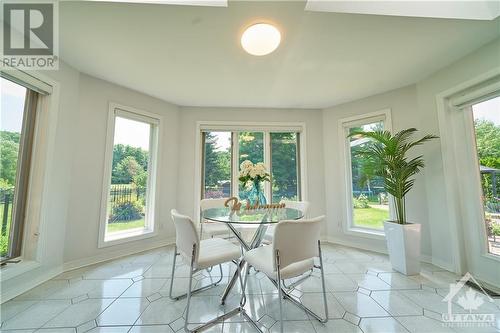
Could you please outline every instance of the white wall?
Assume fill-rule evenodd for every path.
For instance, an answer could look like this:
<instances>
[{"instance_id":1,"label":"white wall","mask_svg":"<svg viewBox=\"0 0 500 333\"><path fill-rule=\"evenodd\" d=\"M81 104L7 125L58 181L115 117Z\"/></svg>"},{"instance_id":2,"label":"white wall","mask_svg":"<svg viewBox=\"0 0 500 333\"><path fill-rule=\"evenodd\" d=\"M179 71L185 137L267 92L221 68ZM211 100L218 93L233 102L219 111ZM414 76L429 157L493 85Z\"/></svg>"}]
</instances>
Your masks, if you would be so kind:
<instances>
[{"instance_id":1,"label":"white wall","mask_svg":"<svg viewBox=\"0 0 500 333\"><path fill-rule=\"evenodd\" d=\"M467 242L467 238L463 237L460 223L477 223L477 221L459 221L458 225L451 218L457 207L453 207L455 197L451 199L452 203L450 207L446 191L445 175L449 174L451 170L445 170L443 163L443 153L441 145L432 144L425 147L427 163L425 182L429 195L427 199L428 219L429 223L432 227L431 231L431 241L433 249L432 256L435 261L449 263L453 269L463 274L467 269L478 278L500 288L499 262L491 259L480 268L475 265L486 260L479 256ZM417 84L417 97L420 117L426 121L422 121L422 129L435 133L439 133L439 126L436 96L440 93L462 84L494 69L500 69L500 38L477 50L451 65L435 73L431 76ZM484 266L497 267L496 271L490 269L488 273ZM454 239L454 235L458 226L458 238ZM459 181L458 177L447 181L455 182ZM458 219L462 218L459 212Z\"/></svg>"},{"instance_id":2,"label":"white wall","mask_svg":"<svg viewBox=\"0 0 500 333\"><path fill-rule=\"evenodd\" d=\"M223 108L182 107L180 111L179 136L179 150L178 161L179 165L178 184L178 208L181 212L194 216L198 214L195 208L194 181L195 173L200 171L194 169L196 150L195 152L196 121L231 121L254 122L302 122L306 123L307 167L307 190L308 196L307 200L311 203L310 212L312 216L324 214L325 210L324 204L323 167L322 134L322 114L320 110L268 109Z\"/></svg>"},{"instance_id":3,"label":"white wall","mask_svg":"<svg viewBox=\"0 0 500 333\"><path fill-rule=\"evenodd\" d=\"M80 78L80 95L76 125L72 134L75 140L72 170L71 195L69 206L64 251L64 260L66 268L71 268L135 251L143 250L164 244L172 240L174 234L170 228L170 209L174 208L176 203L178 122L178 107L174 105L140 93L82 74ZM157 236L124 244L102 248L97 248L99 225L99 219L101 200L107 200L101 197L105 151L105 146L108 114L110 101L157 114L163 117L163 137L159 137L159 147L161 151L161 160L158 167L158 172L160 177L158 214L159 220L159 232Z\"/></svg>"},{"instance_id":4,"label":"white wall","mask_svg":"<svg viewBox=\"0 0 500 333\"><path fill-rule=\"evenodd\" d=\"M367 113L387 108L392 109L392 125L394 132L409 127L415 127L423 133L430 133L440 135L437 112L436 95L461 83L500 66L500 39L497 40L479 49L455 63L437 72L430 77L414 85L340 105L323 110L325 169L326 174L332 173L332 177L325 177L326 192L325 196L330 239L346 244L385 251L385 241L355 237L345 234L342 229L345 195L344 190L345 182L339 166L343 163L337 130L338 120L345 117ZM408 208L409 220L423 224L422 249L423 259L450 270L459 271L457 264L458 249L453 246L454 242L450 239L455 223L450 217L450 209L448 205L445 190L445 172L443 165L441 143L439 139L428 143L416 152L423 153L427 165L424 171L417 178L415 188L408 197ZM463 246L463 239L457 239L455 243L462 247L462 252L467 251Z\"/></svg>"}]
</instances>

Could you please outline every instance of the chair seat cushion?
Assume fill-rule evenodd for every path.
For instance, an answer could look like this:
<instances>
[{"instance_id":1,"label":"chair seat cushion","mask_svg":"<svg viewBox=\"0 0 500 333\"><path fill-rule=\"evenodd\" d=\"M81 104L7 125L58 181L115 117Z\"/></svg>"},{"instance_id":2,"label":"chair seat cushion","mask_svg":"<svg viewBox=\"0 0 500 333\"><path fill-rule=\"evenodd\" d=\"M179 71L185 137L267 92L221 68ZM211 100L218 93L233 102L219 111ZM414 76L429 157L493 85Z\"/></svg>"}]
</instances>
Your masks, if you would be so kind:
<instances>
[{"instance_id":1,"label":"chair seat cushion","mask_svg":"<svg viewBox=\"0 0 500 333\"><path fill-rule=\"evenodd\" d=\"M274 269L274 263L275 257L273 254L273 246L262 246L249 251L244 255L244 259L257 270L261 271L269 277L275 279L276 277L276 272ZM314 264L314 260L312 258L288 265L280 270L282 280L283 279L287 279L299 276L313 268Z\"/></svg>"},{"instance_id":2,"label":"chair seat cushion","mask_svg":"<svg viewBox=\"0 0 500 333\"><path fill-rule=\"evenodd\" d=\"M209 238L211 239L202 240L200 243L200 249L199 253L197 269L202 269L206 268L230 261L239 259L241 255L240 248L229 241L219 238Z\"/></svg>"}]
</instances>

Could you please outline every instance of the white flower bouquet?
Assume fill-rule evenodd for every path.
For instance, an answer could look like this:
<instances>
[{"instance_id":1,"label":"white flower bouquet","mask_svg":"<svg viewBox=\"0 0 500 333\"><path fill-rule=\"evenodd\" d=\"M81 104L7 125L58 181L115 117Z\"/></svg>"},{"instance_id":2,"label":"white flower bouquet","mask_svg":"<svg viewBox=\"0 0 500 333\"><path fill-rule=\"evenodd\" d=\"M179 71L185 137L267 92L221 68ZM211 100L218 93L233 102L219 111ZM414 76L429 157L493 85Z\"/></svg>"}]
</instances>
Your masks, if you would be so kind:
<instances>
[{"instance_id":1,"label":"white flower bouquet","mask_svg":"<svg viewBox=\"0 0 500 333\"><path fill-rule=\"evenodd\" d=\"M267 171L267 169L263 163L261 162L254 164L250 160L246 160L241 163L240 167L239 178L240 183L244 186L248 185L250 182L255 183L255 182L270 181L270 175Z\"/></svg>"}]
</instances>

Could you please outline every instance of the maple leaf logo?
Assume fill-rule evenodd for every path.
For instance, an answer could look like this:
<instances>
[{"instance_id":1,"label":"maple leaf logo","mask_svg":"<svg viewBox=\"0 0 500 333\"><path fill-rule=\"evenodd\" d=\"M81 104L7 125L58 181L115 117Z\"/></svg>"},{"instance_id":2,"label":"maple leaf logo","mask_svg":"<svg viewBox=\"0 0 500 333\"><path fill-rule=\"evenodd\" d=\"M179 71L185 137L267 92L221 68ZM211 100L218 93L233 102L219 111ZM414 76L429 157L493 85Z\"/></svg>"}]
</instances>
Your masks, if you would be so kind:
<instances>
[{"instance_id":1,"label":"maple leaf logo","mask_svg":"<svg viewBox=\"0 0 500 333\"><path fill-rule=\"evenodd\" d=\"M469 288L465 293L465 295L459 297L457 301L457 302L463 309L468 310L472 313L472 310L477 310L484 302L483 297L476 292L471 288Z\"/></svg>"}]
</instances>

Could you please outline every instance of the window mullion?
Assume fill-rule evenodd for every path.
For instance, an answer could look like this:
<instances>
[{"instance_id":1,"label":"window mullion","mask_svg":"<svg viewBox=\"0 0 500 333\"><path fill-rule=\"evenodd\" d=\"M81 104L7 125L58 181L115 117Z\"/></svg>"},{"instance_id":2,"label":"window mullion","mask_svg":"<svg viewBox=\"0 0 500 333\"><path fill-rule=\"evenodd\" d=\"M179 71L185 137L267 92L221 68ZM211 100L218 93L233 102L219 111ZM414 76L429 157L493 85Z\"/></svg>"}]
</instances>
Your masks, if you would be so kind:
<instances>
[{"instance_id":1,"label":"window mullion","mask_svg":"<svg viewBox=\"0 0 500 333\"><path fill-rule=\"evenodd\" d=\"M271 147L270 132L265 131L267 132L263 132L263 136L264 142L263 146L264 154L264 165L266 165L269 167L268 171L272 176L272 168L271 151ZM272 202L272 177L270 182L264 182L264 192L267 199L268 197L268 202Z\"/></svg>"},{"instance_id":2,"label":"window mullion","mask_svg":"<svg viewBox=\"0 0 500 333\"><path fill-rule=\"evenodd\" d=\"M231 195L234 196L239 197L239 182L238 178L239 174L239 142L238 138L239 136L239 132L235 131L234 131L231 138L232 140L232 159L231 182L232 191Z\"/></svg>"}]
</instances>

